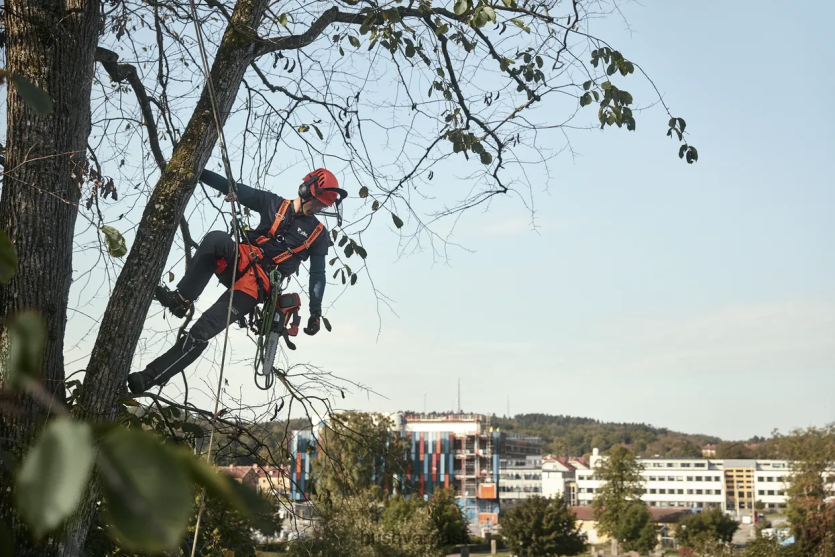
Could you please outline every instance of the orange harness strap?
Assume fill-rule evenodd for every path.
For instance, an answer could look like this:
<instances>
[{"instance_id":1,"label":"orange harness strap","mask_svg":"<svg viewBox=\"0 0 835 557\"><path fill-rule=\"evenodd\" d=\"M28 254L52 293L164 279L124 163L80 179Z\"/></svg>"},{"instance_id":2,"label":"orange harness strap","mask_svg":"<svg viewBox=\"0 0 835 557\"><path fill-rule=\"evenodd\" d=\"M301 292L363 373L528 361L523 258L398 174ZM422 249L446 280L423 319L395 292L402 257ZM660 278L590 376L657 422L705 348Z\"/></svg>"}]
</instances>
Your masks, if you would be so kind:
<instances>
[{"instance_id":1,"label":"orange harness strap","mask_svg":"<svg viewBox=\"0 0 835 557\"><path fill-rule=\"evenodd\" d=\"M284 200L277 211L275 218L266 236L265 234L256 239L256 244L260 246L267 242L274 237L280 225L284 220L288 209L289 209L291 201L289 200Z\"/></svg>"},{"instance_id":2,"label":"orange harness strap","mask_svg":"<svg viewBox=\"0 0 835 557\"><path fill-rule=\"evenodd\" d=\"M323 224L319 223L307 239L299 246L295 248L290 248L285 252L272 258L273 264L279 264L287 260L298 253L309 248L321 233L324 228Z\"/></svg>"}]
</instances>

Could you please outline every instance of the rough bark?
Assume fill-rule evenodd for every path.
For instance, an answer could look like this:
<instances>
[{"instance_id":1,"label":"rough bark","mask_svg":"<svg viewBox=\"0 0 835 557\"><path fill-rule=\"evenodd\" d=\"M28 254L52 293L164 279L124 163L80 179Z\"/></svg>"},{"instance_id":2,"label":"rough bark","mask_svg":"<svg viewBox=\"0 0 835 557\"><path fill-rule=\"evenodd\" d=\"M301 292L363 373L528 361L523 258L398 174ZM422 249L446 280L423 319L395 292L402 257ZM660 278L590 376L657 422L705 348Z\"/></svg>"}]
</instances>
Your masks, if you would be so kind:
<instances>
[{"instance_id":1,"label":"rough bark","mask_svg":"<svg viewBox=\"0 0 835 557\"><path fill-rule=\"evenodd\" d=\"M94 53L101 27L100 2L96 0L69 0L62 2L43 0L7 0L3 13L6 32L7 71L20 75L47 92L54 104L53 114L39 116L24 102L14 86L7 87L7 141L0 213L0 226L14 242L19 256L18 270L11 282L0 288L0 360L5 357L8 346L6 324L8 319L23 309L36 309L46 319L47 341L43 370L44 386L57 399L64 399L64 371L63 344L72 271L72 243L80 191L71 175L74 165L83 163L90 126L90 98L94 67ZM0 409L0 437L20 455L45 414L33 401L18 395ZM4 488L0 494L0 517L12 523L18 541L25 543L28 538L16 517L10 499L12 494ZM19 547L19 555L43 555L53 553L56 547L50 545L41 547ZM8 485L9 477L0 478L0 485ZM0 369L0 387L4 381L4 372ZM15 406L20 412L8 411Z\"/></svg>"}]
</instances>

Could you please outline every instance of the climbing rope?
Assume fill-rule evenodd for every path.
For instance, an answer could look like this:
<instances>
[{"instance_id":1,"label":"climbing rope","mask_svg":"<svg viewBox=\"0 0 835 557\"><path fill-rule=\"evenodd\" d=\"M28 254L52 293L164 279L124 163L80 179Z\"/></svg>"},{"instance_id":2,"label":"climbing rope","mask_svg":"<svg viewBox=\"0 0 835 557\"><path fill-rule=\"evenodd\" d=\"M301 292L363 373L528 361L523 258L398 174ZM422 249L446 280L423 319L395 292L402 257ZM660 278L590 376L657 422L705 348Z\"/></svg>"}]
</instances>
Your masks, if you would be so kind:
<instances>
[{"instance_id":1,"label":"climbing rope","mask_svg":"<svg viewBox=\"0 0 835 557\"><path fill-rule=\"evenodd\" d=\"M194 0L189 0L195 32L202 63L205 82L217 131L222 160L229 186L229 199L232 209L232 228L235 240L234 262L232 272L232 277L222 353L219 376L215 396L215 406L211 423L212 427L206 459L210 463L213 446L213 442L216 430L216 421L219 409L225 362L232 311L232 305L234 294L234 285L236 281L240 239L240 224L237 217L238 211L238 196L236 184L233 177L226 147L225 137L221 126L218 107L202 33ZM205 508L205 488L201 495L201 502L196 522L191 557L195 556L198 537L203 512ZM255 254L249 239L244 235L245 240L250 247L250 261L255 261Z\"/></svg>"}]
</instances>

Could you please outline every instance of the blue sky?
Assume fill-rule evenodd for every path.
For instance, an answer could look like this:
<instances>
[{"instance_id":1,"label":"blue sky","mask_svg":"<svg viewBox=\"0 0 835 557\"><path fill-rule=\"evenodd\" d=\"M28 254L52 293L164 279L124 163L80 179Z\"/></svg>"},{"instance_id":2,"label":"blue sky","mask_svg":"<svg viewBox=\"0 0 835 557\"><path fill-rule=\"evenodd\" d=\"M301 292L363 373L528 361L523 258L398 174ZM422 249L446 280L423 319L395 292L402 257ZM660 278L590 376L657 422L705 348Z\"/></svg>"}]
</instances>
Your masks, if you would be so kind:
<instances>
[{"instance_id":1,"label":"blue sky","mask_svg":"<svg viewBox=\"0 0 835 557\"><path fill-rule=\"evenodd\" d=\"M675 115L686 118L690 141L699 149L700 162L690 166L677 158L677 144L665 136L667 116L657 107L638 114L638 130L574 131L570 136L575 158L565 152L551 163L552 176L533 188L535 231L530 213L516 197L497 198L487 211L472 210L459 220L450 239L467 249L452 249L444 261L425 251L400 257L396 230L380 225L364 237L375 287L391 298L396 315L383 309L379 321L368 276L334 302L341 288L333 283L326 292L327 314L335 328L312 339L302 335L291 362L309 362L376 391L372 394L350 389L337 407L377 411L422 410L446 410L453 409L459 377L464 411L504 414L536 412L585 416L608 421L643 422L688 432L739 438L835 421L835 199L827 159L835 138L826 103L835 84L829 66L828 24L835 16L835 6L827 2L805 3L802 15L779 2L664 2L624 3L629 30L617 16L595 24L595 31L652 77ZM266 398L252 386L250 362L254 347L235 331L228 390L254 404ZM204 360L189 370L191 399L211 408L221 337ZM174 341L154 305L133 366L139 370L162 348L153 341ZM87 331L91 320L71 312L67 360L84 360L93 336L72 347ZM647 84L635 75L622 83L642 105L651 101ZM221 291L214 286L199 300L198 309L210 305ZM434 180L438 188L460 186L447 174ZM208 221L191 224L194 233L219 226ZM103 296L78 308L103 310ZM72 300L81 299L87 283L78 282ZM347 179L345 187L355 193L361 185ZM165 391L176 395L176 380Z\"/></svg>"},{"instance_id":2,"label":"blue sky","mask_svg":"<svg viewBox=\"0 0 835 557\"><path fill-rule=\"evenodd\" d=\"M453 237L476 253L454 253L448 266L434 265L427 254L397 260L375 252L376 285L397 301L398 318L385 317L378 343L374 317L351 299L331 310L337 331L327 338L334 350L315 354L329 368L369 384L389 399L348 397L347 406L377 410L422 409L425 391L429 411L453 408L458 377L462 379L464 410L503 414L509 397L511 413L538 412L587 416L604 420L645 422L681 430L738 438L835 421L835 223L835 199L827 156L835 145L835 134L819 98L835 84L827 66L827 23L835 13L830 2L805 7L802 15L777 2L688 3L655 1L625 7L632 34L617 19L609 22L605 36L630 59L638 61L656 82L675 114L685 117L701 161L690 167L676 158L674 145L664 134L665 117L658 109L641 115L636 133L613 130L572 135L578 158L564 156L552 181L535 196L538 232L532 232L525 209L510 199L495 202L488 214L468 214ZM362 328L346 335L351 322Z\"/></svg>"}]
</instances>

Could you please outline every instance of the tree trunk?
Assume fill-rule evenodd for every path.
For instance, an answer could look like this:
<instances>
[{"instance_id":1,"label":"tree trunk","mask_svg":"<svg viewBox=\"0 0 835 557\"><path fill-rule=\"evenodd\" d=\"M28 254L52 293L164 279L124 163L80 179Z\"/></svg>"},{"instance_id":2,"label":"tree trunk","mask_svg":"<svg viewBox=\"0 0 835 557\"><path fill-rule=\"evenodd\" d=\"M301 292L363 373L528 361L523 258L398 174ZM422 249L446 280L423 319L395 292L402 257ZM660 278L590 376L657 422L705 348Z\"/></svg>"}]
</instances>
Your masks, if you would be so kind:
<instances>
[{"instance_id":1,"label":"tree trunk","mask_svg":"<svg viewBox=\"0 0 835 557\"><path fill-rule=\"evenodd\" d=\"M79 403L76 408L77 417L93 421L105 421L117 417L119 398L126 395L126 378L152 299L154 288L161 275L180 220L197 182L217 140L217 132L207 89L205 87L182 137L176 146L145 208L135 239L105 311L87 370ZM268 5L268 0L240 0L236 6L211 70L221 125L225 122L235 100L246 68L255 57L256 41L246 30L257 29ZM95 512L96 490L91 487L79 512L67 530L67 538L76 546L83 542Z\"/></svg>"},{"instance_id":2,"label":"tree trunk","mask_svg":"<svg viewBox=\"0 0 835 557\"><path fill-rule=\"evenodd\" d=\"M7 71L23 77L45 91L53 101L53 113L40 117L22 99L17 89L10 82L7 94L7 140L0 212L0 225L16 246L19 258L18 270L9 284L0 288L0 357L3 362L8 351L7 320L23 309L36 309L46 320L47 338L43 369L43 379L46 390L60 400L64 399L64 369L63 348L68 298L72 275L72 246L80 192L71 174L76 165L83 164L90 127L90 98L94 67L94 53L102 22L99 0L69 0L62 2L43 0L7 0L3 15L6 32ZM33 401L17 395L0 409L0 436L16 453L21 454L45 415ZM4 488L0 496L0 517L12 524L19 543L29 540L11 505L11 493ZM44 555L54 551L54 547L19 547L18 555ZM0 387L5 383L5 371L0 367ZM0 485L10 485L8 477L1 477ZM23 412L9 411L12 406Z\"/></svg>"}]
</instances>

